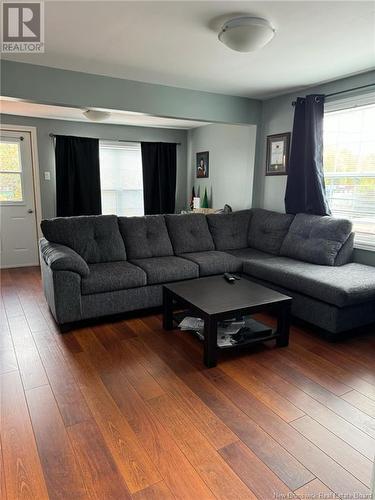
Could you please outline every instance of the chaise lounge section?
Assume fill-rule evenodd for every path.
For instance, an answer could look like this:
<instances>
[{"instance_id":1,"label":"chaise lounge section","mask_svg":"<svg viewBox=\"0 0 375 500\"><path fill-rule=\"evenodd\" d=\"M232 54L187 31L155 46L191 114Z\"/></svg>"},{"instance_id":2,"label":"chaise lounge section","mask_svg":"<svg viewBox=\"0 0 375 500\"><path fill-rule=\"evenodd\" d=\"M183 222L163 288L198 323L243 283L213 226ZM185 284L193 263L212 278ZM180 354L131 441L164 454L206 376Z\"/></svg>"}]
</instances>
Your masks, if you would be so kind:
<instances>
[{"instance_id":1,"label":"chaise lounge section","mask_svg":"<svg viewBox=\"0 0 375 500\"><path fill-rule=\"evenodd\" d=\"M41 263L44 291L51 311L57 323L65 329L73 323L88 319L124 313L162 305L162 287L164 283L220 274L225 272L242 273L243 277L260 283L293 297L292 314L317 326L335 337L345 331L375 322L375 268L352 262L354 234L348 220L302 214L296 216L259 209L251 209L227 214L194 214L135 217L117 217L112 215L59 218L41 221L44 237L40 242Z\"/></svg>"}]
</instances>

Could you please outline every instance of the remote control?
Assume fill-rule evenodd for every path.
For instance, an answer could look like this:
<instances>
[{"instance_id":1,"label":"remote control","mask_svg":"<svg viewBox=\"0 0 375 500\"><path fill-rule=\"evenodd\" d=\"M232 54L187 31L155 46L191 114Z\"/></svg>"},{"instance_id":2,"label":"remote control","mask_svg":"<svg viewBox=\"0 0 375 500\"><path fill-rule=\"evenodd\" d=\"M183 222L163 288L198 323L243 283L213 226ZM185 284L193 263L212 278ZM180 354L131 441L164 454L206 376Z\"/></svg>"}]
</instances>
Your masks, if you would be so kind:
<instances>
[{"instance_id":1,"label":"remote control","mask_svg":"<svg viewBox=\"0 0 375 500\"><path fill-rule=\"evenodd\" d=\"M228 273L224 273L224 275L223 275L226 280L230 283L234 283L235 282L235 278L230 274Z\"/></svg>"}]
</instances>

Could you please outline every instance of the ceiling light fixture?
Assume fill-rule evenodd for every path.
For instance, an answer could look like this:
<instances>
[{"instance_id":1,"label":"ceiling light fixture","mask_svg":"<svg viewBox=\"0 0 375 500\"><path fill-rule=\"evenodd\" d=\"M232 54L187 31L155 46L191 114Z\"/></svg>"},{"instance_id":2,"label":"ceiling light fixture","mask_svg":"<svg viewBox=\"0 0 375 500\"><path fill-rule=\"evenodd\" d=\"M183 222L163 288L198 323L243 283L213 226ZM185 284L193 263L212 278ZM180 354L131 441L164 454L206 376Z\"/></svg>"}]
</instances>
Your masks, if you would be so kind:
<instances>
[{"instance_id":1,"label":"ceiling light fixture","mask_svg":"<svg viewBox=\"0 0 375 500\"><path fill-rule=\"evenodd\" d=\"M261 18L244 16L231 19L224 23L218 36L219 40L230 49L241 52L251 52L261 48L271 41L275 34L275 30L268 20Z\"/></svg>"},{"instance_id":2,"label":"ceiling light fixture","mask_svg":"<svg viewBox=\"0 0 375 500\"><path fill-rule=\"evenodd\" d=\"M83 111L83 115L89 120L95 122L99 122L103 121L107 119L111 116L111 113L109 112L96 110L92 110L88 109L88 110Z\"/></svg>"}]
</instances>

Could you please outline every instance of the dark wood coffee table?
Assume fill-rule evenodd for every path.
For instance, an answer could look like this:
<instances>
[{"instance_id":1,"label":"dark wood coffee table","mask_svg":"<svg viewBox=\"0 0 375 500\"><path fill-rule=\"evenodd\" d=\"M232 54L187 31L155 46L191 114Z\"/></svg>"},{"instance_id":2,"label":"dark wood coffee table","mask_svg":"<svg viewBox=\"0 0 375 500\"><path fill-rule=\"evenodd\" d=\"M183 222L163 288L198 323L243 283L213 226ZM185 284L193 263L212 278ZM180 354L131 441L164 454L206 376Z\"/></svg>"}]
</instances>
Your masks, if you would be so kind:
<instances>
[{"instance_id":1,"label":"dark wood coffee table","mask_svg":"<svg viewBox=\"0 0 375 500\"><path fill-rule=\"evenodd\" d=\"M209 277L168 284L163 286L163 327L167 330L173 329L174 313L175 308L185 308L200 317L204 320L204 362L207 367L216 367L218 350L217 339L217 325L219 321L242 315L248 315L260 312L271 312L277 315L277 329L265 336L255 337L245 344L268 341L275 339L278 347L288 346L289 338L290 310L292 299L285 295L244 278L237 280L232 284L227 282L222 276Z\"/></svg>"}]
</instances>

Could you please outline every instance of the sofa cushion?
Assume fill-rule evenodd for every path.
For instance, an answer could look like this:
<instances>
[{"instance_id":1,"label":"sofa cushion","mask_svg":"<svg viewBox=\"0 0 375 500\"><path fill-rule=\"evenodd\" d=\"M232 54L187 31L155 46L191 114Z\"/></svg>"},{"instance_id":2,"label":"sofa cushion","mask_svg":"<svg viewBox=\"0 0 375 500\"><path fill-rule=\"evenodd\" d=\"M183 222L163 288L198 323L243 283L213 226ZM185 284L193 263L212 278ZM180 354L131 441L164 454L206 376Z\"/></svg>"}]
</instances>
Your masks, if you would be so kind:
<instances>
[{"instance_id":1,"label":"sofa cushion","mask_svg":"<svg viewBox=\"0 0 375 500\"><path fill-rule=\"evenodd\" d=\"M230 250L227 252L239 259L243 262L249 262L268 259L273 259L277 258L275 255L251 248L243 248L245 249Z\"/></svg>"},{"instance_id":2,"label":"sofa cushion","mask_svg":"<svg viewBox=\"0 0 375 500\"><path fill-rule=\"evenodd\" d=\"M204 252L198 252L182 254L181 256L199 265L199 275L204 276L220 274L227 272L242 272L242 261L228 253L219 251L206 251Z\"/></svg>"},{"instance_id":3,"label":"sofa cushion","mask_svg":"<svg viewBox=\"0 0 375 500\"><path fill-rule=\"evenodd\" d=\"M165 218L175 254L213 250L215 249L214 243L207 224L206 216L203 214L183 214L179 215L166 215Z\"/></svg>"},{"instance_id":4,"label":"sofa cushion","mask_svg":"<svg viewBox=\"0 0 375 500\"><path fill-rule=\"evenodd\" d=\"M286 256L300 260L317 264L333 266L336 258L340 250L351 234L352 226L350 221L343 219L338 219L327 216L321 216L305 214L297 214L282 245L280 254Z\"/></svg>"},{"instance_id":5,"label":"sofa cushion","mask_svg":"<svg viewBox=\"0 0 375 500\"><path fill-rule=\"evenodd\" d=\"M109 262L126 260L126 254L124 244L119 230L117 217L113 215L103 215L99 216L89 216L63 217L45 220L41 221L41 228L45 238L49 241L67 246L71 248L76 252L89 264L94 263Z\"/></svg>"},{"instance_id":6,"label":"sofa cushion","mask_svg":"<svg viewBox=\"0 0 375 500\"><path fill-rule=\"evenodd\" d=\"M248 245L248 229L251 213L250 209L226 214L211 214L207 216L207 222L217 250L228 250L246 248Z\"/></svg>"},{"instance_id":7,"label":"sofa cushion","mask_svg":"<svg viewBox=\"0 0 375 500\"><path fill-rule=\"evenodd\" d=\"M306 295L339 307L343 307L369 301L375 300L375 268L355 263L351 263L338 267L328 267L299 261L285 257L279 257L262 261L244 262L243 267L246 274Z\"/></svg>"},{"instance_id":8,"label":"sofa cushion","mask_svg":"<svg viewBox=\"0 0 375 500\"><path fill-rule=\"evenodd\" d=\"M143 217L118 217L120 231L124 241L128 259L138 259L173 255L173 248L168 233L165 221L164 216L160 215L151 215Z\"/></svg>"},{"instance_id":9,"label":"sofa cushion","mask_svg":"<svg viewBox=\"0 0 375 500\"><path fill-rule=\"evenodd\" d=\"M92 294L128 289L147 285L147 278L145 272L138 267L126 261L117 262L99 263L89 265L90 272L89 276L81 280L81 285L82 295Z\"/></svg>"},{"instance_id":10,"label":"sofa cushion","mask_svg":"<svg viewBox=\"0 0 375 500\"><path fill-rule=\"evenodd\" d=\"M131 262L143 269L147 276L148 285L195 278L199 277L199 269L198 265L180 257L172 256L167 256L163 257L156 257L144 259L136 259Z\"/></svg>"},{"instance_id":11,"label":"sofa cushion","mask_svg":"<svg viewBox=\"0 0 375 500\"><path fill-rule=\"evenodd\" d=\"M294 215L278 213L262 209L253 209L249 229L248 243L250 247L276 255L278 255L284 239L293 220Z\"/></svg>"}]
</instances>

